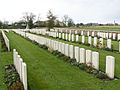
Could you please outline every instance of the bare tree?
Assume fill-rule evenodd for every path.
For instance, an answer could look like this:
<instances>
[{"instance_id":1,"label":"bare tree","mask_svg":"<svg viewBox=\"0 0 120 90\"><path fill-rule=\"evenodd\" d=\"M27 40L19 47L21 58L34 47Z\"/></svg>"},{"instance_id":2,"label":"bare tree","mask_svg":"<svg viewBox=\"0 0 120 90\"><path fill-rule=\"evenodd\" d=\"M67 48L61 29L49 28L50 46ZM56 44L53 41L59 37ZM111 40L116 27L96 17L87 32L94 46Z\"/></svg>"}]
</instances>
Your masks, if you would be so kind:
<instances>
[{"instance_id":1,"label":"bare tree","mask_svg":"<svg viewBox=\"0 0 120 90\"><path fill-rule=\"evenodd\" d=\"M30 13L26 12L25 12L23 16L23 20L24 20L26 24L26 28L27 28L31 29L33 26L33 21L34 21L36 16L31 12Z\"/></svg>"},{"instance_id":2,"label":"bare tree","mask_svg":"<svg viewBox=\"0 0 120 90\"><path fill-rule=\"evenodd\" d=\"M41 19L41 15L39 14L38 13L37 21L40 21Z\"/></svg>"},{"instance_id":3,"label":"bare tree","mask_svg":"<svg viewBox=\"0 0 120 90\"><path fill-rule=\"evenodd\" d=\"M68 20L69 19L68 15L64 15L62 19L63 25L66 26L67 26Z\"/></svg>"}]
</instances>

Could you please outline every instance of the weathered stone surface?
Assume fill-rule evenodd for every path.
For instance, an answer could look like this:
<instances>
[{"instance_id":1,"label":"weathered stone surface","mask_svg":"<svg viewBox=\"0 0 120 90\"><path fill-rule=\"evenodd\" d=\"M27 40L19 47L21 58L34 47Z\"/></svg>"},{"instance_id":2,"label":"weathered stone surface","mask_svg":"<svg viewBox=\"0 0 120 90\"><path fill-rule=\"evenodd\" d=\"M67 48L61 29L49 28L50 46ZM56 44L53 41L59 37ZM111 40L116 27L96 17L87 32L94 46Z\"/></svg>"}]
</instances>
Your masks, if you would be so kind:
<instances>
[{"instance_id":1,"label":"weathered stone surface","mask_svg":"<svg viewBox=\"0 0 120 90\"><path fill-rule=\"evenodd\" d=\"M73 45L69 45L69 54L70 58L73 58Z\"/></svg>"},{"instance_id":2,"label":"weathered stone surface","mask_svg":"<svg viewBox=\"0 0 120 90\"><path fill-rule=\"evenodd\" d=\"M69 34L69 41L71 41L71 34Z\"/></svg>"},{"instance_id":3,"label":"weathered stone surface","mask_svg":"<svg viewBox=\"0 0 120 90\"><path fill-rule=\"evenodd\" d=\"M79 42L79 35L76 35L76 42Z\"/></svg>"},{"instance_id":4,"label":"weathered stone surface","mask_svg":"<svg viewBox=\"0 0 120 90\"><path fill-rule=\"evenodd\" d=\"M79 47L76 46L75 49L75 56L76 62L79 62L79 54L80 56L79 52L80 54Z\"/></svg>"},{"instance_id":5,"label":"weathered stone surface","mask_svg":"<svg viewBox=\"0 0 120 90\"><path fill-rule=\"evenodd\" d=\"M61 38L61 33L59 33L59 38Z\"/></svg>"},{"instance_id":6,"label":"weathered stone surface","mask_svg":"<svg viewBox=\"0 0 120 90\"><path fill-rule=\"evenodd\" d=\"M92 67L98 70L99 70L99 53L97 52L92 52Z\"/></svg>"},{"instance_id":7,"label":"weathered stone surface","mask_svg":"<svg viewBox=\"0 0 120 90\"><path fill-rule=\"evenodd\" d=\"M87 35L88 37L90 35L88 30Z\"/></svg>"},{"instance_id":8,"label":"weathered stone surface","mask_svg":"<svg viewBox=\"0 0 120 90\"><path fill-rule=\"evenodd\" d=\"M93 44L96 48L97 44L97 37L94 37L94 42Z\"/></svg>"},{"instance_id":9,"label":"weathered stone surface","mask_svg":"<svg viewBox=\"0 0 120 90\"><path fill-rule=\"evenodd\" d=\"M115 65L114 67L115 62L115 58L112 56L106 56L106 74L107 74L109 78L113 79L114 77L114 69Z\"/></svg>"},{"instance_id":10,"label":"weathered stone surface","mask_svg":"<svg viewBox=\"0 0 120 90\"><path fill-rule=\"evenodd\" d=\"M120 34L117 35L117 40L120 40Z\"/></svg>"},{"instance_id":11,"label":"weathered stone surface","mask_svg":"<svg viewBox=\"0 0 120 90\"><path fill-rule=\"evenodd\" d=\"M108 40L108 33L106 33L106 37Z\"/></svg>"},{"instance_id":12,"label":"weathered stone surface","mask_svg":"<svg viewBox=\"0 0 120 90\"><path fill-rule=\"evenodd\" d=\"M81 35L84 35L83 31L81 31Z\"/></svg>"},{"instance_id":13,"label":"weathered stone surface","mask_svg":"<svg viewBox=\"0 0 120 90\"><path fill-rule=\"evenodd\" d=\"M69 56L69 45L67 44L65 44L65 51L64 51L66 56Z\"/></svg>"},{"instance_id":14,"label":"weathered stone surface","mask_svg":"<svg viewBox=\"0 0 120 90\"><path fill-rule=\"evenodd\" d=\"M107 46L110 50L111 48L111 39L107 39Z\"/></svg>"},{"instance_id":15,"label":"weathered stone surface","mask_svg":"<svg viewBox=\"0 0 120 90\"><path fill-rule=\"evenodd\" d=\"M113 33L113 40L117 39L116 38L116 33Z\"/></svg>"},{"instance_id":16,"label":"weathered stone surface","mask_svg":"<svg viewBox=\"0 0 120 90\"><path fill-rule=\"evenodd\" d=\"M66 32L66 40L68 40L68 34Z\"/></svg>"},{"instance_id":17,"label":"weathered stone surface","mask_svg":"<svg viewBox=\"0 0 120 90\"><path fill-rule=\"evenodd\" d=\"M92 64L92 51L90 50L86 50L86 62L87 66L91 66Z\"/></svg>"},{"instance_id":18,"label":"weathered stone surface","mask_svg":"<svg viewBox=\"0 0 120 90\"><path fill-rule=\"evenodd\" d=\"M61 50L62 54L65 54L65 43L62 43L62 52Z\"/></svg>"},{"instance_id":19,"label":"weathered stone surface","mask_svg":"<svg viewBox=\"0 0 120 90\"><path fill-rule=\"evenodd\" d=\"M85 49L84 48L80 48L80 63L85 63Z\"/></svg>"},{"instance_id":20,"label":"weathered stone surface","mask_svg":"<svg viewBox=\"0 0 120 90\"><path fill-rule=\"evenodd\" d=\"M85 43L85 36L82 36L82 43Z\"/></svg>"},{"instance_id":21,"label":"weathered stone surface","mask_svg":"<svg viewBox=\"0 0 120 90\"><path fill-rule=\"evenodd\" d=\"M119 42L119 53L120 51L120 40Z\"/></svg>"},{"instance_id":22,"label":"weathered stone surface","mask_svg":"<svg viewBox=\"0 0 120 90\"><path fill-rule=\"evenodd\" d=\"M112 33L109 33L109 38L112 38Z\"/></svg>"},{"instance_id":23,"label":"weathered stone surface","mask_svg":"<svg viewBox=\"0 0 120 90\"><path fill-rule=\"evenodd\" d=\"M74 34L72 34L72 43L74 40Z\"/></svg>"},{"instance_id":24,"label":"weathered stone surface","mask_svg":"<svg viewBox=\"0 0 120 90\"><path fill-rule=\"evenodd\" d=\"M26 63L22 63L22 70L23 74L22 72L23 80L24 89L27 90L27 70L26 66L27 68Z\"/></svg>"},{"instance_id":25,"label":"weathered stone surface","mask_svg":"<svg viewBox=\"0 0 120 90\"><path fill-rule=\"evenodd\" d=\"M94 32L92 32L92 36L94 37Z\"/></svg>"},{"instance_id":26,"label":"weathered stone surface","mask_svg":"<svg viewBox=\"0 0 120 90\"><path fill-rule=\"evenodd\" d=\"M91 46L92 41L91 40L91 36L89 36L88 39L88 44L90 44Z\"/></svg>"},{"instance_id":27,"label":"weathered stone surface","mask_svg":"<svg viewBox=\"0 0 120 90\"><path fill-rule=\"evenodd\" d=\"M64 33L62 33L62 39L64 39Z\"/></svg>"}]
</instances>

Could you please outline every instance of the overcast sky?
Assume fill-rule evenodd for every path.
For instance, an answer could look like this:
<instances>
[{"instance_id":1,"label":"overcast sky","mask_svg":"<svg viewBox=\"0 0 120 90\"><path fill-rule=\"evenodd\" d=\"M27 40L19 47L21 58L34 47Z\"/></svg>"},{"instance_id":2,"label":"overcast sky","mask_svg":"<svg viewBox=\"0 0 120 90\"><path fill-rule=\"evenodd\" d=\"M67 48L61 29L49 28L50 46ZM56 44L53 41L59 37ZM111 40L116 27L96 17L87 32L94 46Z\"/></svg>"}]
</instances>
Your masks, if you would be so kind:
<instances>
[{"instance_id":1,"label":"overcast sky","mask_svg":"<svg viewBox=\"0 0 120 90\"><path fill-rule=\"evenodd\" d=\"M73 19L75 23L79 22L86 23L91 23L89 22L96 23L113 23L114 19L117 23L120 23L120 0L0 0L0 20L4 21L5 20L12 22L20 20L24 12L32 12L37 15L40 14L42 19L44 20L46 19L46 15L49 9L51 9L53 12L58 18L59 19L61 19L62 16L66 14Z\"/></svg>"}]
</instances>

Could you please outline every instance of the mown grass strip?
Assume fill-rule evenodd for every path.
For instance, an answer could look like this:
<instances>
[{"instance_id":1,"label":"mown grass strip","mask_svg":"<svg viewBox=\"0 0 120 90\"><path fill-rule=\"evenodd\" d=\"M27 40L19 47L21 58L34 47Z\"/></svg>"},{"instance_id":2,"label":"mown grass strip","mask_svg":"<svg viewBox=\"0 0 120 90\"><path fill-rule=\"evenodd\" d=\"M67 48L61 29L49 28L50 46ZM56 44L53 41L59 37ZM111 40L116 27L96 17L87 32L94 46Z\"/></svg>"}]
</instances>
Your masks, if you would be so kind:
<instances>
[{"instance_id":1,"label":"mown grass strip","mask_svg":"<svg viewBox=\"0 0 120 90\"><path fill-rule=\"evenodd\" d=\"M104 71L105 73L106 60L106 56L110 55L115 57L115 77L116 75L119 79L120 77L120 68L119 70L120 66L120 54L119 53L109 52L111 51L102 50L92 47L89 46L89 47L85 45L71 42L65 41L61 39L57 38L57 39L54 38L41 35L35 34L36 35L48 38L58 41L70 44L75 46L79 46L81 48L85 48L86 50L89 49L90 50L99 52L100 56L100 70Z\"/></svg>"}]
</instances>

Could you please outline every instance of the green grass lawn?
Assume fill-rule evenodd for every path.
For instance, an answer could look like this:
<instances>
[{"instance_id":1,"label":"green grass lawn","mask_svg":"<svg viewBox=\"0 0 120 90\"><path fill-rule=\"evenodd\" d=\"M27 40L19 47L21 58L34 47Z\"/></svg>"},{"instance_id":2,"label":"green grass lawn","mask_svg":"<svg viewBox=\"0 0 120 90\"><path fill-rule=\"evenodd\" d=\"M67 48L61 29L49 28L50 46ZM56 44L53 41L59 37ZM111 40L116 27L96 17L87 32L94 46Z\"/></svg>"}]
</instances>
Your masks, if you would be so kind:
<instances>
[{"instance_id":1,"label":"green grass lawn","mask_svg":"<svg viewBox=\"0 0 120 90\"><path fill-rule=\"evenodd\" d=\"M1 40L0 43L0 90L7 90L6 84L4 82L4 75L5 71L4 66L7 65L12 64L13 59L12 58L12 52L1 52Z\"/></svg>"},{"instance_id":2,"label":"green grass lawn","mask_svg":"<svg viewBox=\"0 0 120 90\"><path fill-rule=\"evenodd\" d=\"M92 26L86 27L87 26L82 26L78 28L76 27L72 27L67 29L71 29L84 30L82 29L91 30L96 30L109 31L116 31L120 32L120 26Z\"/></svg>"},{"instance_id":3,"label":"green grass lawn","mask_svg":"<svg viewBox=\"0 0 120 90\"><path fill-rule=\"evenodd\" d=\"M17 35L12 32L11 32L8 34L7 35L10 40L12 50L15 47L23 59L27 64L28 72L28 82L31 89L32 90L41 90L39 89L48 90L87 90L85 89L92 90L98 90L102 89L107 90L116 90L120 88L120 80L112 81L108 82L104 82L85 72L80 70L76 67L74 67L69 64L62 61L51 54L49 52L42 49L28 41L20 36ZM107 55L111 55L117 57L116 60L116 71L115 75L118 77L120 77L120 59L119 61L120 55L118 54L117 54L110 52L105 51L96 49L95 48L87 47L86 46L72 43L63 41L64 40L56 40L64 42L66 43L73 44L77 46L83 47L86 49L91 49L100 52L100 68L103 70L105 66L105 58L103 58Z\"/></svg>"}]
</instances>

